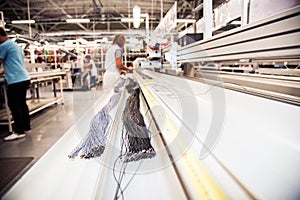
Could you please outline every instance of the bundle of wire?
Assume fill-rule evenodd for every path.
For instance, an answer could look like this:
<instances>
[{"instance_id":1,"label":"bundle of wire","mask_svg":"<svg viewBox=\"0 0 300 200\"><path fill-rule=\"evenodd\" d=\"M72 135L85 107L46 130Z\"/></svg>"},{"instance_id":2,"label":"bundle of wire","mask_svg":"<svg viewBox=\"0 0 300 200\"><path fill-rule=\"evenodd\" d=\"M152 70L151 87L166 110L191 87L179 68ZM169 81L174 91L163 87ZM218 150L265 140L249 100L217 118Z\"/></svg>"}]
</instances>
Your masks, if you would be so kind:
<instances>
[{"instance_id":1,"label":"bundle of wire","mask_svg":"<svg viewBox=\"0 0 300 200\"><path fill-rule=\"evenodd\" d=\"M122 157L122 160L125 162L136 161L147 158L152 158L156 153L150 142L150 133L146 127L143 117L140 111L140 102L139 98L140 90L139 88L132 90L132 94L127 98L125 109L124 109L122 118L125 129L125 141L126 151Z\"/></svg>"},{"instance_id":2,"label":"bundle of wire","mask_svg":"<svg viewBox=\"0 0 300 200\"><path fill-rule=\"evenodd\" d=\"M125 84L125 79L121 79L118 84L114 88L114 95L110 98L108 103L95 115L91 121L89 131L86 137L82 141L68 156L70 158L75 158L80 152L80 157L87 159L94 157L101 156L104 151L106 143L110 130L111 118L109 113L118 103L121 96L121 87Z\"/></svg>"}]
</instances>

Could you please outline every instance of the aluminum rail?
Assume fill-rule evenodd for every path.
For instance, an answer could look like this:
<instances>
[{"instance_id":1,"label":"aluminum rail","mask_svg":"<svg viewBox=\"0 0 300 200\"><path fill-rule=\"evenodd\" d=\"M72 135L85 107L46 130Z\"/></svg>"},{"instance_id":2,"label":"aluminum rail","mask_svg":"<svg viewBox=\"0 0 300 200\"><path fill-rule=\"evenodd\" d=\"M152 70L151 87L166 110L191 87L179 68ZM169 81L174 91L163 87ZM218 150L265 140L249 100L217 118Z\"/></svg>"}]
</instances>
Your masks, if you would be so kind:
<instances>
[{"instance_id":1,"label":"aluminum rail","mask_svg":"<svg viewBox=\"0 0 300 200\"><path fill-rule=\"evenodd\" d=\"M202 71L197 74L195 78L188 78L200 82L208 83L212 85L217 85L225 88L234 90L253 95L264 97L270 99L279 101L295 105L300 105L300 77L272 76L268 75L248 74L235 74L223 72L224 73L216 72Z\"/></svg>"},{"instance_id":2,"label":"aluminum rail","mask_svg":"<svg viewBox=\"0 0 300 200\"><path fill-rule=\"evenodd\" d=\"M206 40L199 41L183 47L178 50L178 57L177 59L179 63L208 62L230 61L244 59L262 60L279 59L295 59L300 60L300 5L284 12L267 18L254 23L243 26L220 34L214 36Z\"/></svg>"}]
</instances>

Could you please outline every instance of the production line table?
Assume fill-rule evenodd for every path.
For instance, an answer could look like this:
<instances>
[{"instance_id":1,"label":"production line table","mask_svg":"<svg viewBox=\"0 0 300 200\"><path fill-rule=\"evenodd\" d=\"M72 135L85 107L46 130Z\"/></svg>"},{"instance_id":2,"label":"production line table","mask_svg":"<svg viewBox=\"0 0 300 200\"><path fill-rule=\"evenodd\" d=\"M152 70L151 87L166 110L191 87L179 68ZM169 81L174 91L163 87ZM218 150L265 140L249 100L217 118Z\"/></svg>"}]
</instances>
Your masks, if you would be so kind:
<instances>
[{"instance_id":1,"label":"production line table","mask_svg":"<svg viewBox=\"0 0 300 200\"><path fill-rule=\"evenodd\" d=\"M101 199L208 199L299 199L299 192L298 188L300 177L298 170L300 165L299 150L299 106L289 104L235 91L229 89L169 75L143 70L142 73L134 73L134 77L142 91L141 102L141 112L144 116L145 122L151 133L151 142L156 152L156 156L151 159L128 163L127 171L120 170L121 163L117 159L120 154L122 127L122 115L125 104L126 95L122 96L114 112L111 132L104 153L98 158L86 160L77 158L70 160L69 154L85 137L88 132L91 121L97 112L106 105L113 91L108 91L91 106L74 124L28 171L3 197L3 199ZM115 180L124 173L123 183ZM115 196L117 188L121 188L121 196Z\"/></svg>"},{"instance_id":2,"label":"production line table","mask_svg":"<svg viewBox=\"0 0 300 200\"><path fill-rule=\"evenodd\" d=\"M197 157L191 160L191 151L185 151L184 156L179 159L173 160L171 157L175 158L174 149L178 150L178 141L173 142L171 135L165 135L166 130L174 131L173 127L165 129L157 129L160 125L156 126L157 120L152 118L152 111L148 112L149 108L148 105L152 106L157 103L157 98L151 98L146 90L144 95L150 97L146 102L144 97L140 96L140 110L144 117L146 127L148 127L151 133L151 143L157 154L152 159L145 159L134 162L125 163L126 167L123 169L124 164L119 157L123 143L120 139L122 138L122 116L126 101L129 95L124 91L117 105L110 114L112 119L111 126L111 132L108 136L105 150L101 156L96 158L85 160L79 158L71 159L68 156L72 150L85 138L88 132L90 124L96 113L100 111L107 103L115 90L110 90L97 100L76 122L38 161L3 197L3 199L113 199L170 199L174 200L179 199L198 199L199 195L205 199L225 199L223 194L200 163ZM247 199L244 194L240 199ZM227 185L234 187L233 182ZM135 76L140 84L140 78ZM48 173L41 173L46 169ZM170 118L166 117L168 123Z\"/></svg>"},{"instance_id":3,"label":"production line table","mask_svg":"<svg viewBox=\"0 0 300 200\"><path fill-rule=\"evenodd\" d=\"M54 104L60 103L63 104L63 96L62 77L66 75L66 72L58 71L51 71L47 72L37 72L29 73L31 79L29 89L31 96L27 101L30 113L29 114L31 115ZM8 125L9 129L9 132L12 132L12 128L13 120L7 102L7 85L5 82L4 77L0 78L1 91L3 98L4 109L0 110L0 125ZM40 92L41 84L51 82L52 85L53 97L49 97L45 98L41 97ZM56 83L59 83L59 88L57 88ZM57 94L57 90L59 90L60 95Z\"/></svg>"},{"instance_id":4,"label":"production line table","mask_svg":"<svg viewBox=\"0 0 300 200\"><path fill-rule=\"evenodd\" d=\"M299 106L274 99L230 89L212 81L201 82L195 79L190 79L153 72L149 70L143 70L141 74L142 80L141 88L156 97L160 103L154 107L157 114L165 115L166 111L170 111L174 125L179 124L178 136L183 136L178 139L179 143L186 141L189 142L188 138L192 138L190 148L197 152L199 158L216 182L230 199L299 199L299 180L298 170L300 165L299 152L299 122ZM295 83L276 80L272 83L278 82L285 83L286 88L293 85L293 92L297 88ZM156 120L164 125L167 120ZM238 185L237 189L233 188L234 182ZM159 112L159 107L166 108ZM167 125L167 132L172 129ZM181 168L178 172L184 172ZM170 134L177 131L170 131Z\"/></svg>"}]
</instances>

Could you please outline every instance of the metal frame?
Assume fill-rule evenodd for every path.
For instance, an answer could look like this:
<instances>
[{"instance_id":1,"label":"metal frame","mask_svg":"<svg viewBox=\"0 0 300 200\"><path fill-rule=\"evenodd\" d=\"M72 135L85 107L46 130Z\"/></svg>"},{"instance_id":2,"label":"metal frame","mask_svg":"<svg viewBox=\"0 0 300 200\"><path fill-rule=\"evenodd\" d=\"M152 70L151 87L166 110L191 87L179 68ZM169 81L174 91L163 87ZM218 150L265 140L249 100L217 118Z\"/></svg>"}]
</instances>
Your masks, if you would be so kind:
<instances>
[{"instance_id":1,"label":"metal frame","mask_svg":"<svg viewBox=\"0 0 300 200\"><path fill-rule=\"evenodd\" d=\"M206 40L199 41L181 48L178 51L178 61L181 63L204 62L212 62L233 60L248 59L264 60L265 59L296 59L300 60L300 23L299 25L300 17L300 6L298 6L285 12L258 22L240 27L232 30L212 37Z\"/></svg>"}]
</instances>

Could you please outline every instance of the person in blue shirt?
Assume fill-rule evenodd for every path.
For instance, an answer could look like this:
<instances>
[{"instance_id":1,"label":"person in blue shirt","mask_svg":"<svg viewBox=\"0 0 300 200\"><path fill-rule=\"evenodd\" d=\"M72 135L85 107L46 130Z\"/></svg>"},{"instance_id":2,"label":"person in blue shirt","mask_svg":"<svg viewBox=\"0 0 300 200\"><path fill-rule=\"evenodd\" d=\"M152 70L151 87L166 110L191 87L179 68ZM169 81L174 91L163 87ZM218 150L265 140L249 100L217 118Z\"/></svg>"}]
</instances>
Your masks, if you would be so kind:
<instances>
[{"instance_id":1,"label":"person in blue shirt","mask_svg":"<svg viewBox=\"0 0 300 200\"><path fill-rule=\"evenodd\" d=\"M27 132L28 134L31 129L30 124L30 120L29 111L28 107L26 103L26 95L30 82L30 77L24 65L24 51L14 42L10 40L7 34L4 29L0 27L0 66L3 65L4 71L1 72L4 74L7 85L7 91L8 105L10 109L14 122L14 132L10 135L4 138L5 141L13 140L25 137Z\"/></svg>"}]
</instances>

